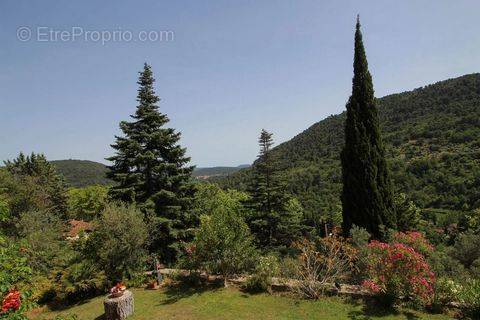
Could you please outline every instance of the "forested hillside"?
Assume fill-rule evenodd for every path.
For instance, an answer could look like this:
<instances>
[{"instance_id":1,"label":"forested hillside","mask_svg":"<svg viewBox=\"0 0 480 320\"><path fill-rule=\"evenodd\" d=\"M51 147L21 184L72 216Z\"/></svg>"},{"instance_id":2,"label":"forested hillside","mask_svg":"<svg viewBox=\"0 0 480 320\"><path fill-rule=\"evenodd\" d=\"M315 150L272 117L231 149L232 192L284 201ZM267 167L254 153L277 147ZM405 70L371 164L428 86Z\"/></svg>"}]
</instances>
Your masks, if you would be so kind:
<instances>
[{"instance_id":1,"label":"forested hillside","mask_svg":"<svg viewBox=\"0 0 480 320\"><path fill-rule=\"evenodd\" d=\"M115 183L106 177L107 168L104 164L97 162L86 160L77 160L70 159L66 160L55 160L50 162L55 165L57 172L63 175L68 186L75 187L84 187L92 185L111 185ZM236 172L250 165L240 165L235 167L208 167L196 168L193 172L193 176L199 179L205 179L225 177L229 174Z\"/></svg>"},{"instance_id":2,"label":"forested hillside","mask_svg":"<svg viewBox=\"0 0 480 320\"><path fill-rule=\"evenodd\" d=\"M193 176L199 179L209 179L215 177L223 177L238 171L242 169L243 168L249 167L249 165L238 165L240 166L232 167L226 166L208 167L204 167L196 168L193 172Z\"/></svg>"},{"instance_id":3,"label":"forested hillside","mask_svg":"<svg viewBox=\"0 0 480 320\"><path fill-rule=\"evenodd\" d=\"M91 185L112 185L114 182L106 178L106 173L107 169L104 164L87 160L74 160L71 159L67 160L56 160L51 162L56 168L57 172L64 176L67 185L73 187L83 187Z\"/></svg>"},{"instance_id":4,"label":"forested hillside","mask_svg":"<svg viewBox=\"0 0 480 320\"><path fill-rule=\"evenodd\" d=\"M419 207L458 210L468 210L480 206L480 196L477 191L480 186L480 74L472 74L443 81L407 92L391 95L378 99L379 112L384 139L386 143L388 157L397 192L405 192ZM326 214L339 210L341 185L340 152L344 142L344 127L345 113L323 119L292 139L276 147L273 151L279 159L291 192L297 195L310 214ZM248 168L219 181L222 186L244 189L250 173Z\"/></svg>"}]
</instances>

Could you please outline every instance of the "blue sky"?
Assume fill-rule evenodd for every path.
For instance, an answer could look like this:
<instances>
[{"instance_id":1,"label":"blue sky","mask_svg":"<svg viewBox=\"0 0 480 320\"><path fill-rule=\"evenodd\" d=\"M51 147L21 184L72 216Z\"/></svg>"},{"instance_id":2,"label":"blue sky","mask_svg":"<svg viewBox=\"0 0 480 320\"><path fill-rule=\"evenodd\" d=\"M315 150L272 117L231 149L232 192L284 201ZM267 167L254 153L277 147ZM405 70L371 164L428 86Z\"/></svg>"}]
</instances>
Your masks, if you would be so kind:
<instances>
[{"instance_id":1,"label":"blue sky","mask_svg":"<svg viewBox=\"0 0 480 320\"><path fill-rule=\"evenodd\" d=\"M182 132L182 145L186 146L194 164L201 166L234 165L251 162L257 155L257 136L262 128L272 131L277 143L288 140L314 123L330 115L343 111L351 87L354 25L357 12L361 15L364 39L377 97L408 90L441 80L480 71L480 2L455 0L422 1L417 0L339 1L301 0L279 1L41 1L1 0L0 8L0 159L12 158L20 152L44 152L49 159L86 159L105 162L104 158L113 153L109 146L119 132L118 123L134 112L137 74L145 61L151 64L155 73L157 93L162 99L160 107L171 119L170 125ZM74 26L85 31L129 31L136 37L140 31L174 31L174 41L111 41L104 44L83 38L72 41L34 41L38 28L71 32ZM28 27L34 34L30 41L20 42L16 33L19 27Z\"/></svg>"}]
</instances>

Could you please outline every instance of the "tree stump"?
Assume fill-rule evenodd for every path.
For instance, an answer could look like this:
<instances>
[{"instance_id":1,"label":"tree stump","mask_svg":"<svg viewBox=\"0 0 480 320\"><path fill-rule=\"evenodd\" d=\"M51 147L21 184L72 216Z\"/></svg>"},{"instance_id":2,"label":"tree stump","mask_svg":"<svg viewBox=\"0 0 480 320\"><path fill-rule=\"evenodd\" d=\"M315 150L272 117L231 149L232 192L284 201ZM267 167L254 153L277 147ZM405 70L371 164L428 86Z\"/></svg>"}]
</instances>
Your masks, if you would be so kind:
<instances>
[{"instance_id":1,"label":"tree stump","mask_svg":"<svg viewBox=\"0 0 480 320\"><path fill-rule=\"evenodd\" d=\"M105 320L122 320L133 314L134 310L134 302L133 295L131 291L126 290L122 296L114 298L108 295L104 302Z\"/></svg>"}]
</instances>

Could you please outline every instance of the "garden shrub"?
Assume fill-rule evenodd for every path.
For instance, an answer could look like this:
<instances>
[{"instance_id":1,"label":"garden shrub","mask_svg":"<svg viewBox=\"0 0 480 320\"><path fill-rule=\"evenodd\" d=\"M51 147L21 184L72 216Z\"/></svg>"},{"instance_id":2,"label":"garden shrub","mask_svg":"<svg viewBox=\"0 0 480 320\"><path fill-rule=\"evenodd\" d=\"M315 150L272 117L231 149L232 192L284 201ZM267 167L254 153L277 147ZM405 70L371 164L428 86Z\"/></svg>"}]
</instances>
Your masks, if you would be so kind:
<instances>
[{"instance_id":1,"label":"garden shrub","mask_svg":"<svg viewBox=\"0 0 480 320\"><path fill-rule=\"evenodd\" d=\"M14 286L23 283L28 283L30 280L33 272L27 263L27 257L25 253L25 248L12 239L4 237L0 233L0 296L4 295Z\"/></svg>"},{"instance_id":2,"label":"garden shrub","mask_svg":"<svg viewBox=\"0 0 480 320\"><path fill-rule=\"evenodd\" d=\"M295 279L299 281L298 290L300 294L308 298L317 299L326 293L331 289L333 284L337 283L350 277L355 268L355 262L357 255L357 250L345 239L335 234L334 235L318 239L315 241L310 241L306 239L295 243L294 245L300 253L297 260L297 264L295 268Z\"/></svg>"},{"instance_id":3,"label":"garden shrub","mask_svg":"<svg viewBox=\"0 0 480 320\"><path fill-rule=\"evenodd\" d=\"M399 229L404 231L407 230L411 230L418 229L419 223L420 225L421 210L415 205L413 201L410 201L404 193L400 193L395 195L394 200L395 206L397 210L397 216L398 218L397 225Z\"/></svg>"},{"instance_id":4,"label":"garden shrub","mask_svg":"<svg viewBox=\"0 0 480 320\"><path fill-rule=\"evenodd\" d=\"M371 236L366 229L353 225L350 231L350 241L354 247L358 249L362 248L367 245Z\"/></svg>"},{"instance_id":5,"label":"garden shrub","mask_svg":"<svg viewBox=\"0 0 480 320\"><path fill-rule=\"evenodd\" d=\"M387 307L391 307L402 299L407 299L424 304L429 304L434 293L435 275L431 270L423 255L415 251L413 248L402 243L396 243L390 244L377 241L372 241L368 246L369 251L367 259L368 263L367 269L368 279L364 280L363 286L375 296L380 303Z\"/></svg>"},{"instance_id":6,"label":"garden shrub","mask_svg":"<svg viewBox=\"0 0 480 320\"><path fill-rule=\"evenodd\" d=\"M32 274L32 270L27 263L27 259L24 248L10 238L4 237L0 232L0 300L2 303L0 313L0 319L25 320L24 312L31 307L30 298L30 292L28 289ZM22 291L17 289L22 286Z\"/></svg>"},{"instance_id":7,"label":"garden shrub","mask_svg":"<svg viewBox=\"0 0 480 320\"><path fill-rule=\"evenodd\" d=\"M442 312L453 302L459 302L459 296L463 287L454 280L442 277L436 279L434 294L430 310L436 312Z\"/></svg>"},{"instance_id":8,"label":"garden shrub","mask_svg":"<svg viewBox=\"0 0 480 320\"><path fill-rule=\"evenodd\" d=\"M104 272L110 285L114 284L120 281L131 279L144 269L146 259L147 227L143 219L143 214L133 205L127 205L119 203L114 203L106 206L99 219L95 221L95 229L86 241L83 253L89 262L97 267Z\"/></svg>"},{"instance_id":9,"label":"garden shrub","mask_svg":"<svg viewBox=\"0 0 480 320\"><path fill-rule=\"evenodd\" d=\"M68 212L69 218L90 221L99 215L104 209L107 204L107 200L108 186L93 185L82 188L71 188L68 192Z\"/></svg>"},{"instance_id":10,"label":"garden shrub","mask_svg":"<svg viewBox=\"0 0 480 320\"><path fill-rule=\"evenodd\" d=\"M424 236L421 232L415 231L408 231L406 232L400 232L394 233L392 237L391 242L404 244L412 248L417 252L425 256L427 256L434 251L433 247Z\"/></svg>"},{"instance_id":11,"label":"garden shrub","mask_svg":"<svg viewBox=\"0 0 480 320\"><path fill-rule=\"evenodd\" d=\"M477 279L480 279L480 258L477 258L472 264L470 268L470 272L471 276Z\"/></svg>"},{"instance_id":12,"label":"garden shrub","mask_svg":"<svg viewBox=\"0 0 480 320\"><path fill-rule=\"evenodd\" d=\"M446 249L439 247L434 251L427 257L430 267L437 277L441 277L454 278L458 280L462 280L468 277L468 273L464 266L460 262L449 255Z\"/></svg>"},{"instance_id":13,"label":"garden shrub","mask_svg":"<svg viewBox=\"0 0 480 320\"><path fill-rule=\"evenodd\" d=\"M470 230L475 233L480 233L480 208L476 208L476 209L466 214L466 217L468 225L469 230Z\"/></svg>"},{"instance_id":14,"label":"garden shrub","mask_svg":"<svg viewBox=\"0 0 480 320\"><path fill-rule=\"evenodd\" d=\"M365 273L367 262L368 247L367 247L369 240L371 236L366 229L359 227L354 225L350 231L350 242L357 251L357 256L355 260L355 267L352 275L354 283L360 283L364 280L367 275Z\"/></svg>"},{"instance_id":15,"label":"garden shrub","mask_svg":"<svg viewBox=\"0 0 480 320\"><path fill-rule=\"evenodd\" d=\"M206 271L211 274L219 274L223 276L225 287L228 283L228 278L234 275L251 269L256 256L256 250L253 244L253 238L247 225L243 217L242 213L230 208L219 207L213 211L210 215L202 215L200 219L200 225L195 235L193 243L187 245L186 250L187 259L191 259L191 265Z\"/></svg>"},{"instance_id":16,"label":"garden shrub","mask_svg":"<svg viewBox=\"0 0 480 320\"><path fill-rule=\"evenodd\" d=\"M466 268L470 268L474 261L480 258L480 235L474 234L470 232L466 232L459 235L456 240L454 245L451 251L451 255L462 263Z\"/></svg>"},{"instance_id":17,"label":"garden shrub","mask_svg":"<svg viewBox=\"0 0 480 320\"><path fill-rule=\"evenodd\" d=\"M297 261L298 258L295 256L286 256L279 261L279 273L280 277L287 279L291 279L296 277ZM298 256L298 251L297 254Z\"/></svg>"},{"instance_id":18,"label":"garden shrub","mask_svg":"<svg viewBox=\"0 0 480 320\"><path fill-rule=\"evenodd\" d=\"M480 279L471 279L464 284L460 294L460 300L462 304L462 308L463 312L466 316L470 316L473 319L480 319Z\"/></svg>"},{"instance_id":19,"label":"garden shrub","mask_svg":"<svg viewBox=\"0 0 480 320\"><path fill-rule=\"evenodd\" d=\"M55 215L47 211L28 211L20 214L16 224L18 235L26 242L25 251L28 263L31 268L37 272L47 275L54 266L61 264L62 260L68 253L69 246L64 239L65 225L64 221L60 219Z\"/></svg>"},{"instance_id":20,"label":"garden shrub","mask_svg":"<svg viewBox=\"0 0 480 320\"><path fill-rule=\"evenodd\" d=\"M107 288L106 277L104 272L100 270L94 265L87 261L80 261L72 264L65 269L59 271L56 275L56 280L54 284L55 298L55 302L66 303L70 303L78 301L82 299L91 297L102 292Z\"/></svg>"},{"instance_id":21,"label":"garden shrub","mask_svg":"<svg viewBox=\"0 0 480 320\"><path fill-rule=\"evenodd\" d=\"M10 289L5 295L2 300L1 308L0 313L0 319L19 320L29 320L25 315L25 311L27 311L27 306L24 302L26 298L21 292L15 289Z\"/></svg>"},{"instance_id":22,"label":"garden shrub","mask_svg":"<svg viewBox=\"0 0 480 320\"><path fill-rule=\"evenodd\" d=\"M140 272L136 272L138 273L134 273L131 278L126 280L125 283L127 287L140 287L148 283L149 279L149 276L144 273Z\"/></svg>"},{"instance_id":23,"label":"garden shrub","mask_svg":"<svg viewBox=\"0 0 480 320\"><path fill-rule=\"evenodd\" d=\"M247 281L245 285L246 290L250 292L260 292L271 291L272 277L278 276L280 271L279 263L277 257L270 255L266 256L260 257L254 270L253 274Z\"/></svg>"},{"instance_id":24,"label":"garden shrub","mask_svg":"<svg viewBox=\"0 0 480 320\"><path fill-rule=\"evenodd\" d=\"M51 301L56 295L52 281L52 280L45 276L41 275L35 275L32 279L30 286L31 291L32 295L31 294L31 299L39 303L45 303Z\"/></svg>"}]
</instances>

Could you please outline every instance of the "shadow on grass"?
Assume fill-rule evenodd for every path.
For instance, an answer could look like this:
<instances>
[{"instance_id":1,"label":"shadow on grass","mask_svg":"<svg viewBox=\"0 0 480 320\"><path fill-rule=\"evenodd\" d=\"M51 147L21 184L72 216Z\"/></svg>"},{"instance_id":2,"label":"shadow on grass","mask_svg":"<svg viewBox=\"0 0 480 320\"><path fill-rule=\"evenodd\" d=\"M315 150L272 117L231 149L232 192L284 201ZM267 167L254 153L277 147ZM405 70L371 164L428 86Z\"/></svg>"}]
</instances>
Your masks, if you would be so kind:
<instances>
[{"instance_id":1,"label":"shadow on grass","mask_svg":"<svg viewBox=\"0 0 480 320\"><path fill-rule=\"evenodd\" d=\"M406 319L411 320L420 319L417 315L412 312L408 311L400 311L394 308L386 308L378 305L374 300L370 299L351 299L346 299L346 302L355 306L362 306L361 310L349 312L349 319L356 320L367 320L386 317L392 315L398 316L401 315L405 316Z\"/></svg>"},{"instance_id":2,"label":"shadow on grass","mask_svg":"<svg viewBox=\"0 0 480 320\"><path fill-rule=\"evenodd\" d=\"M76 306L80 306L87 303L91 302L91 300L96 297L89 297L91 298L86 298L83 300L78 301L70 303L68 303L64 301L58 302L59 301L54 301L46 303L46 304L50 310L55 311L63 311L71 308Z\"/></svg>"},{"instance_id":3,"label":"shadow on grass","mask_svg":"<svg viewBox=\"0 0 480 320\"><path fill-rule=\"evenodd\" d=\"M174 286L166 288L163 292L167 297L158 305L167 305L175 303L182 299L187 298L194 295L200 295L206 292L213 292L223 288L223 283L214 282L212 283L205 283L194 286L186 283L180 283Z\"/></svg>"}]
</instances>

